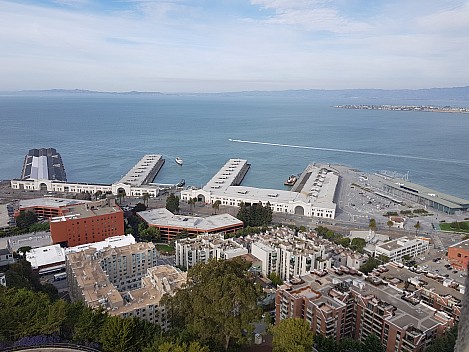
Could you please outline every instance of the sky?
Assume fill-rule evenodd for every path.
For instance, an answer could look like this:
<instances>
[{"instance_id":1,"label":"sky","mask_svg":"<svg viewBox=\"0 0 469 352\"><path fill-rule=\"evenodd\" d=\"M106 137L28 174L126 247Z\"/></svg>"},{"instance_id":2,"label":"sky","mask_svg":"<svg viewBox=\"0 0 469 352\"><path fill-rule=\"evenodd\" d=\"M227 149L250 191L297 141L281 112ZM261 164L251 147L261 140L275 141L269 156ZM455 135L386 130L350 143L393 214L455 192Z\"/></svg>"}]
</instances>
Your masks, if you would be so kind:
<instances>
[{"instance_id":1,"label":"sky","mask_svg":"<svg viewBox=\"0 0 469 352\"><path fill-rule=\"evenodd\" d=\"M46 0L0 1L0 91L34 89L84 89L106 91L213 92L264 90L373 88L390 89L468 86L469 77L469 1L435 0L147 0L98 1L94 0Z\"/></svg>"}]
</instances>

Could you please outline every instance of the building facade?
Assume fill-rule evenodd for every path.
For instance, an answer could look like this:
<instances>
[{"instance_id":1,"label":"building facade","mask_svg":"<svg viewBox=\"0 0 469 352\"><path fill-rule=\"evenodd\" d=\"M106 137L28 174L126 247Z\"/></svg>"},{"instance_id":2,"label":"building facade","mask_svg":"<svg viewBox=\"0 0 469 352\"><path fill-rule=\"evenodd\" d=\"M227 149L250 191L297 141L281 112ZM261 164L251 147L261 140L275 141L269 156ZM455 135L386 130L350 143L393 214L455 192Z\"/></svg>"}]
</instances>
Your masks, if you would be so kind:
<instances>
[{"instance_id":1,"label":"building facade","mask_svg":"<svg viewBox=\"0 0 469 352\"><path fill-rule=\"evenodd\" d=\"M165 294L173 295L186 281L186 274L171 266L167 265L157 266L157 251L152 243L136 243L131 245L115 248L106 248L99 250L89 248L82 251L69 253L67 255L66 267L70 294L72 301L80 300L92 308L103 308L111 315L118 315L124 317L134 316L159 325L165 331L168 327L168 322L165 307L159 303Z\"/></svg>"},{"instance_id":2,"label":"building facade","mask_svg":"<svg viewBox=\"0 0 469 352\"><path fill-rule=\"evenodd\" d=\"M448 249L448 259L452 266L456 269L464 271L464 270L468 271L469 261L469 239L452 245Z\"/></svg>"},{"instance_id":3,"label":"building facade","mask_svg":"<svg viewBox=\"0 0 469 352\"><path fill-rule=\"evenodd\" d=\"M427 252L429 247L429 239L425 238L419 238L409 239L405 237L379 244L375 246L375 256L383 255L388 257L390 261L402 261L404 256L414 257Z\"/></svg>"},{"instance_id":4,"label":"building facade","mask_svg":"<svg viewBox=\"0 0 469 352\"><path fill-rule=\"evenodd\" d=\"M206 263L211 259L222 259L226 260L241 256L248 254L248 250L231 239L224 239L223 234L207 234L205 235L199 235L195 238L189 238L177 240L175 245L176 255L176 266L183 267L188 269L200 262Z\"/></svg>"},{"instance_id":5,"label":"building facade","mask_svg":"<svg viewBox=\"0 0 469 352\"><path fill-rule=\"evenodd\" d=\"M145 221L148 225L159 229L162 240L169 242L175 239L181 234L188 236L203 234L225 233L233 233L243 228L243 222L236 218L228 214L221 214L209 216L205 218L201 217L181 215L176 215L172 213L165 208L159 208L138 212L137 215Z\"/></svg>"},{"instance_id":6,"label":"building facade","mask_svg":"<svg viewBox=\"0 0 469 352\"><path fill-rule=\"evenodd\" d=\"M109 237L124 235L124 215L122 209L116 205L114 199L108 199L106 200L98 201L61 208L63 215L51 218L50 223L50 229L53 243L68 247L89 243L102 241Z\"/></svg>"}]
</instances>

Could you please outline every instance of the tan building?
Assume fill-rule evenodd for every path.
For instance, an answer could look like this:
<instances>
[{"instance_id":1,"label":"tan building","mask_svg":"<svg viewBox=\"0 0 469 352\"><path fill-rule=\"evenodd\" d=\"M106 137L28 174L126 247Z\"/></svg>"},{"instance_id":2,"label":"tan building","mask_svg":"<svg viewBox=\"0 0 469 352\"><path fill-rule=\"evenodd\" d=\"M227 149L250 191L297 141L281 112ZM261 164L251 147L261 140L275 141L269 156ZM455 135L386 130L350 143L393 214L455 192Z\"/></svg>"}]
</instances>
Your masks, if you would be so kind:
<instances>
[{"instance_id":1,"label":"tan building","mask_svg":"<svg viewBox=\"0 0 469 352\"><path fill-rule=\"evenodd\" d=\"M157 253L152 243L137 243L128 246L117 248L106 248L100 251L91 248L78 252L67 254L66 266L70 296L73 301L81 300L90 307L95 308L102 307L110 314L124 317L135 316L159 325L164 329L167 329L167 320L164 306L160 305L161 298L166 294L173 295L186 281L186 274L173 267L167 265L157 266Z\"/></svg>"},{"instance_id":2,"label":"tan building","mask_svg":"<svg viewBox=\"0 0 469 352\"><path fill-rule=\"evenodd\" d=\"M399 282L403 285L402 280L397 278L370 276L366 279L358 272L327 269L327 271L314 271L308 275L304 275L279 288L276 298L276 309L277 323L286 318L297 317L304 319L309 323L313 332L334 338L338 341L346 336L363 341L369 334L375 334L381 341L387 352L420 352L430 345L435 338L454 325L455 319L444 311L433 308L419 298L405 299L411 293L389 282ZM383 270L383 276L388 273Z\"/></svg>"}]
</instances>

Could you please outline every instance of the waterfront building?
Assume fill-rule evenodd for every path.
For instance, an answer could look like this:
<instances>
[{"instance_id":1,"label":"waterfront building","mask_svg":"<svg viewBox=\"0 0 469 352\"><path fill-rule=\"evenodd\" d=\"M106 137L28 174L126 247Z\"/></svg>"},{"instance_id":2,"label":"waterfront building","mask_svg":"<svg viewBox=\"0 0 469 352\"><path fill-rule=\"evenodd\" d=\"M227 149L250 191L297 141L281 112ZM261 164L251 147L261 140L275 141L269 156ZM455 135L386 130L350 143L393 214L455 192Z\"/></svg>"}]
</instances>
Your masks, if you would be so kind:
<instances>
[{"instance_id":1,"label":"waterfront building","mask_svg":"<svg viewBox=\"0 0 469 352\"><path fill-rule=\"evenodd\" d=\"M61 209L62 215L50 218L50 229L53 243L68 247L94 242L102 241L109 237L124 235L124 217L122 209L116 205L114 199L105 199L103 200L68 206Z\"/></svg>"},{"instance_id":2,"label":"waterfront building","mask_svg":"<svg viewBox=\"0 0 469 352\"><path fill-rule=\"evenodd\" d=\"M334 201L335 190L339 179L338 173L329 167L312 164L307 167L291 191L248 187L239 185L250 167L247 160L237 159L230 159L212 178L202 189L190 189L181 191L181 199L187 201L194 198L201 202L212 204L219 200L222 205L238 206L242 203L249 205L260 203L264 206L269 205L274 212L286 213L331 219L335 218L336 205Z\"/></svg>"},{"instance_id":3,"label":"waterfront building","mask_svg":"<svg viewBox=\"0 0 469 352\"><path fill-rule=\"evenodd\" d=\"M231 239L224 239L223 234L202 234L204 235L199 235L195 238L189 238L177 240L175 245L176 257L176 265L188 269L200 262L206 263L211 259L222 259L226 260L241 256L248 254L248 250Z\"/></svg>"},{"instance_id":4,"label":"waterfront building","mask_svg":"<svg viewBox=\"0 0 469 352\"><path fill-rule=\"evenodd\" d=\"M68 182L52 179L44 178L44 173L38 173L27 179L14 179L10 181L12 189L18 189L42 191L66 193L84 193L95 194L99 192L117 195L120 193L130 196L141 196L146 193L153 197L157 197L161 186L151 183L156 175L164 164L164 159L161 155L149 154L143 156L133 168L123 177L118 181L112 184L94 184L79 182Z\"/></svg>"},{"instance_id":5,"label":"waterfront building","mask_svg":"<svg viewBox=\"0 0 469 352\"><path fill-rule=\"evenodd\" d=\"M287 318L301 318L308 322L313 333L330 337L338 341L346 337L350 337L363 342L369 334L375 334L381 341L386 352L420 352L431 344L434 340L455 324L455 319L444 311L429 306L418 298L406 299L412 292L405 290L403 281L395 276L383 278L375 277L365 278L358 272L353 273L329 269L321 272L315 270L309 274L301 276L283 285L277 290L276 299L276 324ZM392 283L399 282L399 286Z\"/></svg>"},{"instance_id":6,"label":"waterfront building","mask_svg":"<svg viewBox=\"0 0 469 352\"><path fill-rule=\"evenodd\" d=\"M452 245L448 249L448 259L452 266L456 269L463 271L467 271L469 264L469 239L462 241Z\"/></svg>"},{"instance_id":7,"label":"waterfront building","mask_svg":"<svg viewBox=\"0 0 469 352\"><path fill-rule=\"evenodd\" d=\"M168 242L175 239L181 233L187 236L210 233L233 233L243 228L243 222L229 214L221 214L204 217L181 215L175 215L165 208L160 208L143 211L136 214L143 219L148 226L152 226L158 228L160 232L161 239Z\"/></svg>"},{"instance_id":8,"label":"waterfront building","mask_svg":"<svg viewBox=\"0 0 469 352\"><path fill-rule=\"evenodd\" d=\"M383 255L389 258L390 261L402 261L404 256L414 257L419 255L428 251L429 245L429 239L420 237L418 238L410 239L406 237L402 237L400 238L383 243L377 244L374 249L376 256Z\"/></svg>"},{"instance_id":9,"label":"waterfront building","mask_svg":"<svg viewBox=\"0 0 469 352\"><path fill-rule=\"evenodd\" d=\"M383 180L382 182L384 191L398 198L405 199L420 204L425 207L429 207L448 214L454 214L458 211L467 211L469 208L469 200L464 199L433 190L423 186L400 179L393 179L391 180Z\"/></svg>"},{"instance_id":10,"label":"waterfront building","mask_svg":"<svg viewBox=\"0 0 469 352\"><path fill-rule=\"evenodd\" d=\"M31 149L25 157L22 170L21 177L22 180L33 179L40 179L62 181L66 181L66 175L61 156L54 148L41 148L39 149Z\"/></svg>"},{"instance_id":11,"label":"waterfront building","mask_svg":"<svg viewBox=\"0 0 469 352\"><path fill-rule=\"evenodd\" d=\"M103 308L111 315L118 315L124 317L134 316L159 325L164 331L169 327L165 307L159 303L165 294L174 295L177 289L181 288L187 280L186 274L175 268L168 265L157 266L157 251L152 243L137 243L117 248L105 248L100 250L90 248L77 252L68 253L66 264L70 296L73 301L81 300L91 308Z\"/></svg>"}]
</instances>

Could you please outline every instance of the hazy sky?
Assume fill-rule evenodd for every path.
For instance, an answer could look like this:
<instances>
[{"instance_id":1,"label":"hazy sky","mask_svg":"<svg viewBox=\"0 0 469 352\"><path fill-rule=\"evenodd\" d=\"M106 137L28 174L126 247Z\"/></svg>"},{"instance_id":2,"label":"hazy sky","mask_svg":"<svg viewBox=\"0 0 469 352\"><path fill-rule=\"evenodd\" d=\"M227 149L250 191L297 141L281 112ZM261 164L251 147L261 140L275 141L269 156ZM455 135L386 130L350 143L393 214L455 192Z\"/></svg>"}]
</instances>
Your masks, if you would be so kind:
<instances>
[{"instance_id":1,"label":"hazy sky","mask_svg":"<svg viewBox=\"0 0 469 352\"><path fill-rule=\"evenodd\" d=\"M371 88L418 88L464 86L469 85L469 1L431 0L152 0L130 0L100 1L94 0L0 1L0 90L43 89L60 88L117 91L206 92L252 90Z\"/></svg>"}]
</instances>

